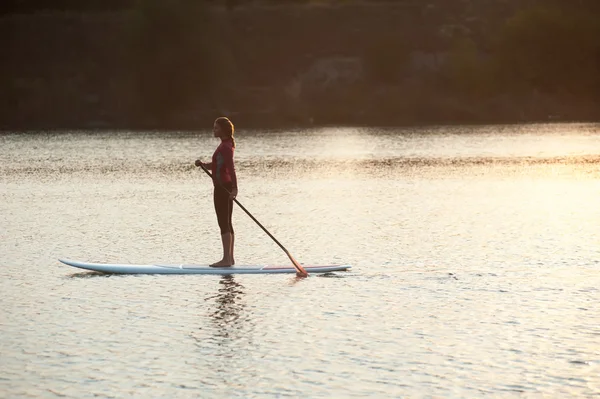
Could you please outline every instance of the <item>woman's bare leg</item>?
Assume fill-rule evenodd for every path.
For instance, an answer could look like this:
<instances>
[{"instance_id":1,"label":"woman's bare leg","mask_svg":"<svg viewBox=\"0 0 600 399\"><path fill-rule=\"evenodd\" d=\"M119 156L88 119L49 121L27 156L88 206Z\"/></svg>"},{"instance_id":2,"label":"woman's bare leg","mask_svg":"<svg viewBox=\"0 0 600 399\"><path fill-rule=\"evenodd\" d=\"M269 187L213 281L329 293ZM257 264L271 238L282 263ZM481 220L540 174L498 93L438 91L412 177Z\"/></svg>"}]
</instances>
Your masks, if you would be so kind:
<instances>
[{"instance_id":1,"label":"woman's bare leg","mask_svg":"<svg viewBox=\"0 0 600 399\"><path fill-rule=\"evenodd\" d=\"M225 267L232 266L233 264L232 251L232 247L233 237L232 233L225 233L221 235L223 248L223 257L221 261L214 263L209 266L216 267Z\"/></svg>"}]
</instances>

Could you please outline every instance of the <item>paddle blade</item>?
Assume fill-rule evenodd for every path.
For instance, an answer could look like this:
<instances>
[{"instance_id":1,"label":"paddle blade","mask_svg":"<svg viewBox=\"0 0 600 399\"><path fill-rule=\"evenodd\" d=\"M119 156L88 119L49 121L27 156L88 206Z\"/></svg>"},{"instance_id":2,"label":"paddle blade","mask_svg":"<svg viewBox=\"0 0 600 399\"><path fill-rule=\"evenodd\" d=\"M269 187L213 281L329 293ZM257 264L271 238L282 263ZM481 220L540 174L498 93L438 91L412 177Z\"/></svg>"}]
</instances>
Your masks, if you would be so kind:
<instances>
[{"instance_id":1,"label":"paddle blade","mask_svg":"<svg viewBox=\"0 0 600 399\"><path fill-rule=\"evenodd\" d=\"M299 277L308 277L308 273L306 271L299 262L298 262L286 251L287 254L289 258L294 266L296 270L296 275Z\"/></svg>"}]
</instances>

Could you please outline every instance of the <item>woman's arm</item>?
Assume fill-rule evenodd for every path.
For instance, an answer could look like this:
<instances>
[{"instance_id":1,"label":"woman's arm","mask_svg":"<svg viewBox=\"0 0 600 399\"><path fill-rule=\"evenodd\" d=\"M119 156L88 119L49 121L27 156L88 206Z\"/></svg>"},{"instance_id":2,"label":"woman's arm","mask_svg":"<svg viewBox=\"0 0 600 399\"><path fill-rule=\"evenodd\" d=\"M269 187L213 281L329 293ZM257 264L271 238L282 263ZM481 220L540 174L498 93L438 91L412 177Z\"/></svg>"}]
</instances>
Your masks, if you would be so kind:
<instances>
[{"instance_id":1,"label":"woman's arm","mask_svg":"<svg viewBox=\"0 0 600 399\"><path fill-rule=\"evenodd\" d=\"M237 179L234 162L233 157L233 149L229 148L228 150L223 151L224 164L225 168L229 173L231 181L232 187L230 194L230 199L234 200L237 196L238 192Z\"/></svg>"},{"instance_id":2,"label":"woman's arm","mask_svg":"<svg viewBox=\"0 0 600 399\"><path fill-rule=\"evenodd\" d=\"M233 149L231 149L223 151L224 159L224 163L225 169L230 172L229 173L231 179L232 187L237 190L237 179L235 167L233 157Z\"/></svg>"},{"instance_id":3,"label":"woman's arm","mask_svg":"<svg viewBox=\"0 0 600 399\"><path fill-rule=\"evenodd\" d=\"M208 170L212 169L212 162L206 163L201 162L198 158L195 162L195 166L200 167L201 165L205 167L203 168L210 169Z\"/></svg>"}]
</instances>

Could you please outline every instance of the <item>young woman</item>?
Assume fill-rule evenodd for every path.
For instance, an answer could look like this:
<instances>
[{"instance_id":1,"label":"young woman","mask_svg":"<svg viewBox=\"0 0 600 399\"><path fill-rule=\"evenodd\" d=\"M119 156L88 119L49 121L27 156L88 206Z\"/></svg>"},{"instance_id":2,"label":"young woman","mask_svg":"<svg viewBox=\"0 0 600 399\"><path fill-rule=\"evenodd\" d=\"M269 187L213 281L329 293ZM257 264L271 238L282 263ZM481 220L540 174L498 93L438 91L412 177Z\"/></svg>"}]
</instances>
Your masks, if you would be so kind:
<instances>
[{"instance_id":1,"label":"young woman","mask_svg":"<svg viewBox=\"0 0 600 399\"><path fill-rule=\"evenodd\" d=\"M194 161L196 166L202 166L212 171L214 190L214 205L221 234L223 249L223 259L211 265L213 267L228 267L235 264L234 257L234 233L232 222L233 199L237 196L238 191L236 174L234 164L234 152L235 148L234 131L234 125L227 117L220 117L215 120L213 127L213 131L214 137L220 138L221 142L215 151L212 157L212 161L208 163L203 163L199 160Z\"/></svg>"}]
</instances>

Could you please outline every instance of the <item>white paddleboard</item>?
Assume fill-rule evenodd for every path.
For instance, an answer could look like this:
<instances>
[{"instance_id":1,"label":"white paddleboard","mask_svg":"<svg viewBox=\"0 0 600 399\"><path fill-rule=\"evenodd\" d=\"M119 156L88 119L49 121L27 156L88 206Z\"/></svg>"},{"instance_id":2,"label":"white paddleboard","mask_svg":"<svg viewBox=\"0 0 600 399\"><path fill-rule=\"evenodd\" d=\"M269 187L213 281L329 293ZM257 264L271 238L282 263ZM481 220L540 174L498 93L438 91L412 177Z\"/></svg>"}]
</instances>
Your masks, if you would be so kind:
<instances>
[{"instance_id":1,"label":"white paddleboard","mask_svg":"<svg viewBox=\"0 0 600 399\"><path fill-rule=\"evenodd\" d=\"M219 275L242 274L262 274L285 273L296 273L296 269L291 265L276 266L274 265L250 265L226 267L211 267L208 265L184 264L153 264L149 265L119 264L90 263L64 259L59 259L59 261L67 265L87 270L106 273L127 274L204 274ZM302 265L308 273L324 273L338 271L344 271L350 269L351 265L334 265L310 266Z\"/></svg>"}]
</instances>

